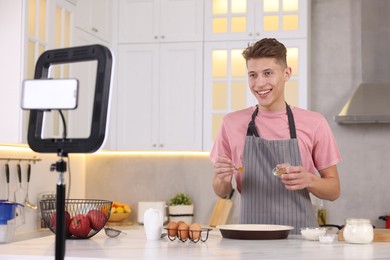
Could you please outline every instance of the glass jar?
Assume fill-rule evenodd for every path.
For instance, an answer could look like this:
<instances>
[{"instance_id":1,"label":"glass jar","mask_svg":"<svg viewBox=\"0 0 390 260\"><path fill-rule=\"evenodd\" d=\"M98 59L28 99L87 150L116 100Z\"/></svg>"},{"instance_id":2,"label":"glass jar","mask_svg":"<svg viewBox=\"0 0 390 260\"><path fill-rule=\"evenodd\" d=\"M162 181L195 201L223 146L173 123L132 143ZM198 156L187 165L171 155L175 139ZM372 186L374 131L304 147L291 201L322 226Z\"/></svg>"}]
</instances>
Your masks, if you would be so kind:
<instances>
[{"instance_id":1,"label":"glass jar","mask_svg":"<svg viewBox=\"0 0 390 260\"><path fill-rule=\"evenodd\" d=\"M371 243L373 240L374 234L373 227L370 220L368 219L346 219L346 224L343 231L343 236L345 241L349 243L357 243L362 244Z\"/></svg>"}]
</instances>

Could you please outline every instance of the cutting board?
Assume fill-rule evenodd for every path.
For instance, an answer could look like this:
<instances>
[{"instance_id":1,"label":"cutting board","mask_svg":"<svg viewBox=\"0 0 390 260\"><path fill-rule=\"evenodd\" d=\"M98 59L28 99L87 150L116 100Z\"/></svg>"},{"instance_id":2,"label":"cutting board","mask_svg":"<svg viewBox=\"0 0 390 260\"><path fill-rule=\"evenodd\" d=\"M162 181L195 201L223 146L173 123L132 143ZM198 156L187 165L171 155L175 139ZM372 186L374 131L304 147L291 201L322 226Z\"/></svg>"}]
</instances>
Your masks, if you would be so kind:
<instances>
[{"instance_id":1,"label":"cutting board","mask_svg":"<svg viewBox=\"0 0 390 260\"><path fill-rule=\"evenodd\" d=\"M390 242L390 229L381 229L375 228L374 231L374 237L373 241L376 242ZM339 230L341 231L338 231L338 239L339 241L343 241L343 230Z\"/></svg>"},{"instance_id":2,"label":"cutting board","mask_svg":"<svg viewBox=\"0 0 390 260\"><path fill-rule=\"evenodd\" d=\"M233 195L234 191L234 188L227 198L218 198L218 199L214 207L214 208L209 224L212 228L218 225L222 225L226 224L228 218L233 204L231 199Z\"/></svg>"}]
</instances>

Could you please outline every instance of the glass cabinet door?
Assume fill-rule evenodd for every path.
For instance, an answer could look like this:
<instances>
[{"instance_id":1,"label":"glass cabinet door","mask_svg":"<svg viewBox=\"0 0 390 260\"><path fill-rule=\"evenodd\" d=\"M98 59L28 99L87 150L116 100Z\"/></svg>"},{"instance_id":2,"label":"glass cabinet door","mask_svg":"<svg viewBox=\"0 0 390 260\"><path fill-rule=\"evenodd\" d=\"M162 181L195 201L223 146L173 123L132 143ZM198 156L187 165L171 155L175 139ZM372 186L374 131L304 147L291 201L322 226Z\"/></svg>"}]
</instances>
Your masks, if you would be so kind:
<instances>
[{"instance_id":1,"label":"glass cabinet door","mask_svg":"<svg viewBox=\"0 0 390 260\"><path fill-rule=\"evenodd\" d=\"M205 39L209 41L222 40L254 40L267 37L282 38L296 38L307 37L308 0L211 0L205 2Z\"/></svg>"}]
</instances>

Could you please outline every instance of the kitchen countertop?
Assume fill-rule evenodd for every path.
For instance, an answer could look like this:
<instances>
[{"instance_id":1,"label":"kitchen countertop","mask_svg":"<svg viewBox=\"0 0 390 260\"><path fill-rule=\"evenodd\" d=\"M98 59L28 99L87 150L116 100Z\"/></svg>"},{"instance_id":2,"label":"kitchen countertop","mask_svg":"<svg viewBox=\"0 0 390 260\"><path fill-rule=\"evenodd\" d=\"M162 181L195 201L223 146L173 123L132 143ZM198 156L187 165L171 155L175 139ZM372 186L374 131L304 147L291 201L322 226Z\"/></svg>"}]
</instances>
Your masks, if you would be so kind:
<instances>
[{"instance_id":1,"label":"kitchen countertop","mask_svg":"<svg viewBox=\"0 0 390 260\"><path fill-rule=\"evenodd\" d=\"M156 241L150 241L146 239L142 226L135 225L128 227L114 227L124 231L128 235L121 235L116 238L108 238L103 230L90 239L80 240L66 240L66 248L65 259L166 259L236 259L343 259L390 259L389 243L383 242L374 242L370 244L350 244L340 241L330 244L323 244L316 241L303 240L300 235L289 235L288 239L274 240L239 240L222 238L218 230L211 230L207 242L194 243L190 241L182 242L178 239L171 241L166 237ZM44 237L9 243L0 245L0 260L13 259L54 259L55 235L50 235Z\"/></svg>"}]
</instances>

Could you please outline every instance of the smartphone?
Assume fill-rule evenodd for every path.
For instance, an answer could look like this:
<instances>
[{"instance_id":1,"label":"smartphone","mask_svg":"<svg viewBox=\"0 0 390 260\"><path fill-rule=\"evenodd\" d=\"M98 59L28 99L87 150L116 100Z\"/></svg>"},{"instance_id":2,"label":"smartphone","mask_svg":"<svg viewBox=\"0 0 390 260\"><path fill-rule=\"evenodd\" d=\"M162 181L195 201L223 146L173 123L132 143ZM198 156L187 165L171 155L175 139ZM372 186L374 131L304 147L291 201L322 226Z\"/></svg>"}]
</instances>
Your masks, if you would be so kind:
<instances>
[{"instance_id":1,"label":"smartphone","mask_svg":"<svg viewBox=\"0 0 390 260\"><path fill-rule=\"evenodd\" d=\"M22 85L21 104L21 108L25 110L72 110L77 108L78 102L78 91L79 85L77 79L36 79L32 80L24 80Z\"/></svg>"}]
</instances>

